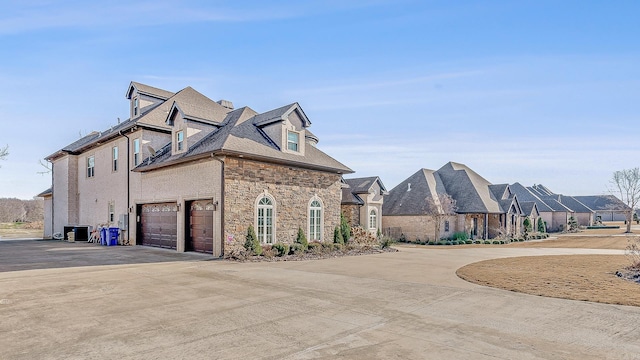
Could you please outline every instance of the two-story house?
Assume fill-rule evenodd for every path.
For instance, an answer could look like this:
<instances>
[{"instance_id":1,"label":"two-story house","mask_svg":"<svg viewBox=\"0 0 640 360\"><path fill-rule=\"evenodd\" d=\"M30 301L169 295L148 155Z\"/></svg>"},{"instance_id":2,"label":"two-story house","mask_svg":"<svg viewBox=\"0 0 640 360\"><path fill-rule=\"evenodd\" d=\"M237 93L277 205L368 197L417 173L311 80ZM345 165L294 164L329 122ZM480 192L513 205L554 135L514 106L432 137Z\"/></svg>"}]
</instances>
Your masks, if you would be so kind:
<instances>
[{"instance_id":1,"label":"two-story house","mask_svg":"<svg viewBox=\"0 0 640 360\"><path fill-rule=\"evenodd\" d=\"M190 87L175 93L132 82L125 94L130 103L130 118L106 131L92 133L47 157L53 167L51 224L54 232L63 232L65 227L77 225L118 225L123 229L122 242L128 244L149 245L185 251L199 251L221 256L226 244L244 240L248 226L253 225L262 243L293 242L299 227L304 229L309 239L322 241L331 238L334 227L339 224L341 196L341 176L353 171L317 148L318 138L308 130L311 123L298 103L294 103L261 114L248 107L234 109L233 104L227 100L213 101Z\"/></svg>"}]
</instances>

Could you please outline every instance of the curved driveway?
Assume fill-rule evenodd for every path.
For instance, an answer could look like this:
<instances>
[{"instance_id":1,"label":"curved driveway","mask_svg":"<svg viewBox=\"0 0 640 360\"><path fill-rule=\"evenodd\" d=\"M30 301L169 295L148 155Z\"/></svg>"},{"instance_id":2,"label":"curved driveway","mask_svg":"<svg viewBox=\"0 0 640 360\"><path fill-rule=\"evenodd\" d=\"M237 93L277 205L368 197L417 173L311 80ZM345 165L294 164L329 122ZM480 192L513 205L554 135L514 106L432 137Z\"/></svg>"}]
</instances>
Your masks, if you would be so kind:
<instances>
[{"instance_id":1,"label":"curved driveway","mask_svg":"<svg viewBox=\"0 0 640 360\"><path fill-rule=\"evenodd\" d=\"M74 267L72 262L63 267L0 272L0 359L104 359L252 359L257 358L292 359L633 359L640 357L640 308L546 298L478 286L457 278L454 270L468 263L497 257L589 253L622 253L608 250L517 248L461 248L401 247L399 252L365 256L336 258L318 261L264 263L234 263L222 261L203 261L203 256L184 254L165 262L153 262L154 257L167 259L168 252L138 247L101 248L77 244L54 243L44 256L73 253L80 257L94 259L95 266ZM100 258L122 260L100 265ZM122 259L139 259L146 264Z\"/></svg>"}]
</instances>

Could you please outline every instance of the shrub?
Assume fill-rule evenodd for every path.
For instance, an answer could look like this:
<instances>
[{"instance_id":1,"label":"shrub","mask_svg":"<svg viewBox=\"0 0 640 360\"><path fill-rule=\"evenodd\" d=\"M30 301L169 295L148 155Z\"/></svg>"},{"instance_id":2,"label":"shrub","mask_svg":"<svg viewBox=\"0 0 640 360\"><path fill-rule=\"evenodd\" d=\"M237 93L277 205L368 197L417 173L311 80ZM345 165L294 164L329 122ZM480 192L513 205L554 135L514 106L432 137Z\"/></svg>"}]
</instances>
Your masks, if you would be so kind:
<instances>
[{"instance_id":1,"label":"shrub","mask_svg":"<svg viewBox=\"0 0 640 360\"><path fill-rule=\"evenodd\" d=\"M271 246L265 246L264 248L263 246L262 256L268 259L271 259L277 255L277 250L272 248Z\"/></svg>"},{"instance_id":2,"label":"shrub","mask_svg":"<svg viewBox=\"0 0 640 360\"><path fill-rule=\"evenodd\" d=\"M316 241L312 241L314 242L308 243L307 249L310 253L318 255L323 253L324 249L321 243Z\"/></svg>"},{"instance_id":3,"label":"shrub","mask_svg":"<svg viewBox=\"0 0 640 360\"><path fill-rule=\"evenodd\" d=\"M289 245L287 244L281 243L277 243L272 246L272 247L276 252L276 256L281 257L288 254L289 252Z\"/></svg>"},{"instance_id":4,"label":"shrub","mask_svg":"<svg viewBox=\"0 0 640 360\"><path fill-rule=\"evenodd\" d=\"M494 244L500 244L500 241L496 240L495 240L491 243Z\"/></svg>"},{"instance_id":5,"label":"shrub","mask_svg":"<svg viewBox=\"0 0 640 360\"><path fill-rule=\"evenodd\" d=\"M538 218L538 222L537 227L538 232L542 233L546 233L546 223L542 218Z\"/></svg>"},{"instance_id":6,"label":"shrub","mask_svg":"<svg viewBox=\"0 0 640 360\"><path fill-rule=\"evenodd\" d=\"M524 242L526 240L522 238L521 238L517 240L520 242Z\"/></svg>"},{"instance_id":7,"label":"shrub","mask_svg":"<svg viewBox=\"0 0 640 360\"><path fill-rule=\"evenodd\" d=\"M625 253L631 264L630 268L636 269L640 269L640 236L636 236L636 237L628 239L628 244L626 248Z\"/></svg>"},{"instance_id":8,"label":"shrub","mask_svg":"<svg viewBox=\"0 0 640 360\"><path fill-rule=\"evenodd\" d=\"M368 231L363 228L359 226L351 229L352 238L349 240L352 241L354 245L361 247L370 247L374 246L378 244L377 238Z\"/></svg>"},{"instance_id":9,"label":"shrub","mask_svg":"<svg viewBox=\"0 0 640 360\"><path fill-rule=\"evenodd\" d=\"M328 244L331 245L331 249L334 251L338 251L340 252L344 250L344 244L341 244L336 243L332 244Z\"/></svg>"},{"instance_id":10,"label":"shrub","mask_svg":"<svg viewBox=\"0 0 640 360\"><path fill-rule=\"evenodd\" d=\"M308 246L308 242L304 233L304 232L301 227L299 227L297 235L296 242L297 243L302 245L304 249L307 249Z\"/></svg>"},{"instance_id":11,"label":"shrub","mask_svg":"<svg viewBox=\"0 0 640 360\"><path fill-rule=\"evenodd\" d=\"M525 228L525 232L530 232L532 231L532 227L531 220L530 221L529 217L526 217L523 222L524 228Z\"/></svg>"},{"instance_id":12,"label":"shrub","mask_svg":"<svg viewBox=\"0 0 640 360\"><path fill-rule=\"evenodd\" d=\"M499 243L501 244L505 244L505 241L504 240L500 240Z\"/></svg>"},{"instance_id":13,"label":"shrub","mask_svg":"<svg viewBox=\"0 0 640 360\"><path fill-rule=\"evenodd\" d=\"M250 255L256 255L258 256L262 254L262 247L260 243L257 238L255 231L252 225L249 225L244 246L247 251L248 251Z\"/></svg>"},{"instance_id":14,"label":"shrub","mask_svg":"<svg viewBox=\"0 0 640 360\"><path fill-rule=\"evenodd\" d=\"M399 236L401 237L397 240L400 242L406 243L407 242L407 238L406 237L403 233Z\"/></svg>"},{"instance_id":15,"label":"shrub","mask_svg":"<svg viewBox=\"0 0 640 360\"><path fill-rule=\"evenodd\" d=\"M343 242L347 242L351 237L351 229L347 221L346 217L342 214L341 213L340 226L340 230L343 240Z\"/></svg>"},{"instance_id":16,"label":"shrub","mask_svg":"<svg viewBox=\"0 0 640 360\"><path fill-rule=\"evenodd\" d=\"M436 245L445 245L448 243L445 241L440 241L436 243L438 244Z\"/></svg>"},{"instance_id":17,"label":"shrub","mask_svg":"<svg viewBox=\"0 0 640 360\"><path fill-rule=\"evenodd\" d=\"M428 245L436 245L436 242L432 240L428 242Z\"/></svg>"},{"instance_id":18,"label":"shrub","mask_svg":"<svg viewBox=\"0 0 640 360\"><path fill-rule=\"evenodd\" d=\"M449 241L445 242L445 245L453 245L453 242L452 241Z\"/></svg>"},{"instance_id":19,"label":"shrub","mask_svg":"<svg viewBox=\"0 0 640 360\"><path fill-rule=\"evenodd\" d=\"M471 244L474 242L471 240L465 240L465 244Z\"/></svg>"},{"instance_id":20,"label":"shrub","mask_svg":"<svg viewBox=\"0 0 640 360\"><path fill-rule=\"evenodd\" d=\"M300 255L304 253L305 249L303 245L298 243L295 243L290 246L289 253L291 255Z\"/></svg>"},{"instance_id":21,"label":"shrub","mask_svg":"<svg viewBox=\"0 0 640 360\"><path fill-rule=\"evenodd\" d=\"M395 242L395 240L388 236L381 236L379 245L381 249L385 249L391 247Z\"/></svg>"},{"instance_id":22,"label":"shrub","mask_svg":"<svg viewBox=\"0 0 640 360\"><path fill-rule=\"evenodd\" d=\"M484 244L491 244L491 241L487 240L486 241L485 239Z\"/></svg>"},{"instance_id":23,"label":"shrub","mask_svg":"<svg viewBox=\"0 0 640 360\"><path fill-rule=\"evenodd\" d=\"M452 236L453 239L456 240L468 240L468 234L465 232L455 232Z\"/></svg>"},{"instance_id":24,"label":"shrub","mask_svg":"<svg viewBox=\"0 0 640 360\"><path fill-rule=\"evenodd\" d=\"M340 229L337 225L334 229L334 243L339 244L344 244L344 240Z\"/></svg>"},{"instance_id":25,"label":"shrub","mask_svg":"<svg viewBox=\"0 0 640 360\"><path fill-rule=\"evenodd\" d=\"M473 244L482 244L482 241L480 240L475 240L471 242L473 242Z\"/></svg>"}]
</instances>

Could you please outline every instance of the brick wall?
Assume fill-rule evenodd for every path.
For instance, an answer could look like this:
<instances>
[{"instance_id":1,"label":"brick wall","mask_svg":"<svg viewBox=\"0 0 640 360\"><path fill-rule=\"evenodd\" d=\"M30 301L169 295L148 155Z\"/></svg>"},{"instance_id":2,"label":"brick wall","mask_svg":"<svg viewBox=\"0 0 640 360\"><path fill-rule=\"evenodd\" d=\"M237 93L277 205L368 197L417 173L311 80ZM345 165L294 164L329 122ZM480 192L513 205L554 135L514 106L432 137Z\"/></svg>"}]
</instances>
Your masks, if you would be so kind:
<instances>
[{"instance_id":1,"label":"brick wall","mask_svg":"<svg viewBox=\"0 0 640 360\"><path fill-rule=\"evenodd\" d=\"M352 227L360 225L360 206L355 204L350 204L352 205L341 205L341 210L345 217L349 225Z\"/></svg>"}]
</instances>

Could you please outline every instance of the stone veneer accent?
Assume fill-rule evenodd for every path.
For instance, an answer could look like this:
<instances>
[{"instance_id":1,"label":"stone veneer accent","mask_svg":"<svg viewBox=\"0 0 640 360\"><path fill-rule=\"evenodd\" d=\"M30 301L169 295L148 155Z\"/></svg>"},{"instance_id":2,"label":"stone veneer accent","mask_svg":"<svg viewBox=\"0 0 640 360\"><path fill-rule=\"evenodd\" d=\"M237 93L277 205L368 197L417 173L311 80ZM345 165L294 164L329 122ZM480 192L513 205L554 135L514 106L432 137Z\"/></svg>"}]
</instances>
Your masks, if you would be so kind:
<instances>
[{"instance_id":1,"label":"stone veneer accent","mask_svg":"<svg viewBox=\"0 0 640 360\"><path fill-rule=\"evenodd\" d=\"M224 161L225 195L224 205L225 213L225 247L237 240L243 244L249 224L255 225L256 203L258 196L266 191L275 199L275 226L276 242L293 243L296 239L298 228L301 227L307 235L309 202L314 195L318 196L323 202L324 219L323 240L328 241L332 240L334 227L339 225L340 218L341 186L339 174L265 163L244 159L227 157Z\"/></svg>"},{"instance_id":2,"label":"stone veneer accent","mask_svg":"<svg viewBox=\"0 0 640 360\"><path fill-rule=\"evenodd\" d=\"M341 209L342 213L345 217L349 225L352 227L360 225L360 205L352 204L348 204L350 205L341 205Z\"/></svg>"}]
</instances>

